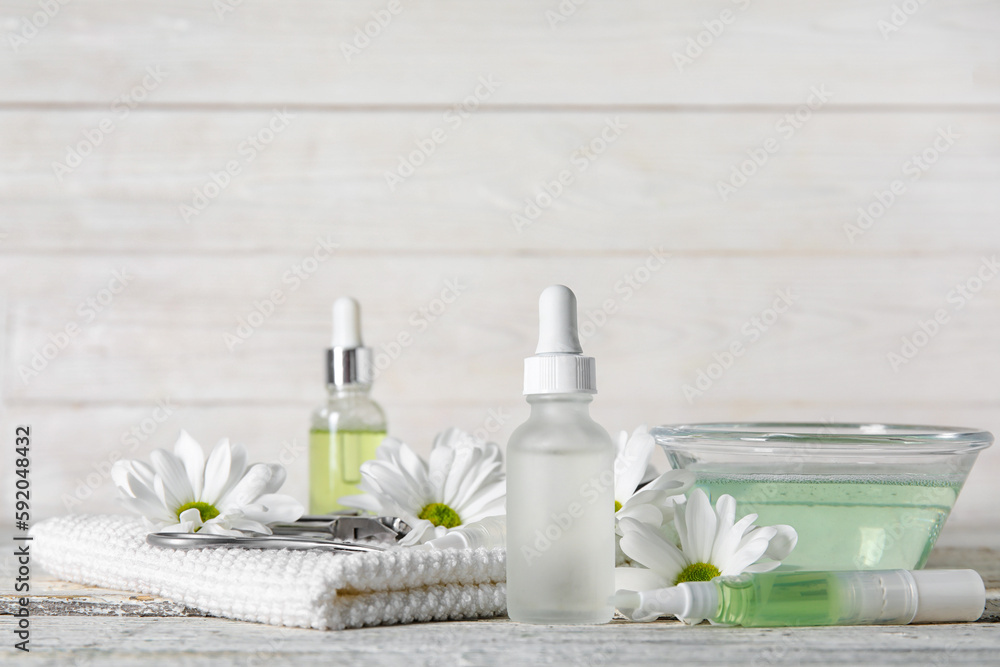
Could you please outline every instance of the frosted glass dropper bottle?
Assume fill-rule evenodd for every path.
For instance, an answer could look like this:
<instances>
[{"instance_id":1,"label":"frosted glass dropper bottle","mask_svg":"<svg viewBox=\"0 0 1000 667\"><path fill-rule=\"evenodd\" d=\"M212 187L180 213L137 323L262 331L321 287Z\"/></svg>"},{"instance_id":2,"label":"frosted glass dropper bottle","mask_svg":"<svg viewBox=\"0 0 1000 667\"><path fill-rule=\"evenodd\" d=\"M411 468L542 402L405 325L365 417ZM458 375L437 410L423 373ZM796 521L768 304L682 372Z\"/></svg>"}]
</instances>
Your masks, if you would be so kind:
<instances>
[{"instance_id":1,"label":"frosted glass dropper bottle","mask_svg":"<svg viewBox=\"0 0 1000 667\"><path fill-rule=\"evenodd\" d=\"M386 435L386 420L383 410L369 395L372 383L372 361L370 349L363 346L361 335L360 308L357 300L342 296L334 302L332 347L327 350L326 369L328 396L327 404L313 412L310 432L309 461L310 471L309 514L322 514L344 508L338 501L341 497L358 493L356 485L361 480L360 467L363 462L375 458L375 450Z\"/></svg>"},{"instance_id":2,"label":"frosted glass dropper bottle","mask_svg":"<svg viewBox=\"0 0 1000 667\"><path fill-rule=\"evenodd\" d=\"M613 615L612 596L614 592L614 505L613 482L614 446L607 432L589 417L589 405L596 390L595 359L583 356L578 336L576 298L568 287L556 285L544 289L539 302L539 340L535 356L525 359L524 392L531 407L530 419L514 431L507 446L507 605L509 618L519 622L546 624L608 623Z\"/></svg>"}]
</instances>

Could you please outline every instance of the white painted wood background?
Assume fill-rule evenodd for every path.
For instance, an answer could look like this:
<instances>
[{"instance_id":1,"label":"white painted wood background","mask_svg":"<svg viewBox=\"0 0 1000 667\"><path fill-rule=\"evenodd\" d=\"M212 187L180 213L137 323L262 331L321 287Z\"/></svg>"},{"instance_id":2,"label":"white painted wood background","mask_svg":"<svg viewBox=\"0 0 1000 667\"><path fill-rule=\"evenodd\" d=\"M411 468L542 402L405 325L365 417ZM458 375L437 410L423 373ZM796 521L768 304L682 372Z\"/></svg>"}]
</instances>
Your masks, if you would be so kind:
<instances>
[{"instance_id":1,"label":"white painted wood background","mask_svg":"<svg viewBox=\"0 0 1000 667\"><path fill-rule=\"evenodd\" d=\"M955 424L1000 431L1000 280L989 281L959 310L947 295L1000 250L1000 5L990 1L655 2L650 0L391 3L376 1L196 2L72 0L27 38L39 2L2 0L0 10L0 247L4 443L18 423L33 425L35 516L114 509L108 461L170 445L182 426L208 446L224 435L247 443L255 458L288 463L288 490L305 501L307 413L323 399L322 368L330 301L348 293L363 301L366 339L378 350L404 332L413 339L380 376L374 395L387 408L393 433L426 452L434 432L452 424L485 431L502 444L527 411L520 395L521 359L534 350L537 292L561 281L576 290L585 322L610 299L615 310L585 341L598 362L600 392L593 412L612 432L644 423L714 420L865 420ZM1000 536L995 510L1000 448L984 453L953 514L952 524ZM748 349L703 396L689 403L681 389L737 339ZM943 307L950 319L912 360L894 371L886 356ZM532 224L518 231L510 218L565 168L574 180ZM204 210L185 223L178 208L235 159L241 171ZM439 127L445 139L410 178L391 191L384 176ZM724 202L716 184L770 139L779 150ZM844 228L898 178L906 190L864 234L851 241ZM230 352L223 337L276 289L285 299L250 337ZM753 343L740 330L773 302L777 290L792 290L793 306ZM70 322L81 329L36 376L22 380L21 368ZM73 172L57 177L52 165L102 125L113 128ZM239 145L267 125L277 109L292 114L288 125L250 162ZM959 136L916 181L903 169L943 131ZM284 276L313 253L319 238L338 247L296 288ZM830 98L791 134L777 125L807 101L811 90L828 91ZM364 49L346 59L343 46L388 8L399 9ZM100 296L115 271L124 271L129 283L99 314L79 305ZM151 68L159 80L126 117L116 100L141 85ZM467 117L453 114L483 78L497 88ZM615 118L625 128L599 155L583 150ZM424 315L451 280L462 293L431 322ZM709 46L680 72L673 57L699 37ZM150 420L161 400L173 410L161 425ZM143 424L153 432L137 443L125 435ZM647 273L651 250L671 257ZM645 282L630 292L624 276Z\"/></svg>"}]
</instances>

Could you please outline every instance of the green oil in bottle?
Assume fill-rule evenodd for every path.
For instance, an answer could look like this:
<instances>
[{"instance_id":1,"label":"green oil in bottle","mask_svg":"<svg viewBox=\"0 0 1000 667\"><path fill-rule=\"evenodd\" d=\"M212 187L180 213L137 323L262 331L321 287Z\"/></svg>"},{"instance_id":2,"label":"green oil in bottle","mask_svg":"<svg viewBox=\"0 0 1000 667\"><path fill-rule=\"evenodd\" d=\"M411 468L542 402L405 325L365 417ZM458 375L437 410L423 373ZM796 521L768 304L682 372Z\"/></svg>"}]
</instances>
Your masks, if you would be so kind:
<instances>
[{"instance_id":1,"label":"green oil in bottle","mask_svg":"<svg viewBox=\"0 0 1000 667\"><path fill-rule=\"evenodd\" d=\"M757 525L790 524L798 533L798 545L783 562L782 569L829 570L917 569L923 567L962 486L962 480L943 477L884 475L819 475L717 474L698 472L698 486L704 489L713 501L724 493L735 497L741 515L757 513Z\"/></svg>"},{"instance_id":2,"label":"green oil in bottle","mask_svg":"<svg viewBox=\"0 0 1000 667\"><path fill-rule=\"evenodd\" d=\"M346 430L332 431L315 429L310 431L309 448L310 483L310 514L321 514L344 508L339 502L340 497L361 493L356 486L361 480L361 463L375 458L376 449L386 435L385 431L366 431Z\"/></svg>"}]
</instances>

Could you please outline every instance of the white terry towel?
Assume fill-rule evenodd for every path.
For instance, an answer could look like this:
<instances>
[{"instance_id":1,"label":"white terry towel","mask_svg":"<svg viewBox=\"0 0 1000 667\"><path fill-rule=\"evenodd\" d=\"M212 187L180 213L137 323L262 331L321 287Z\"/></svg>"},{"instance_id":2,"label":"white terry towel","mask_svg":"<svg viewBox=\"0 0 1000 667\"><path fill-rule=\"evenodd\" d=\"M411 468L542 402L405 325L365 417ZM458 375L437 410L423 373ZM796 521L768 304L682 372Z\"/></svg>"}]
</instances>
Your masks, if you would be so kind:
<instances>
[{"instance_id":1,"label":"white terry towel","mask_svg":"<svg viewBox=\"0 0 1000 667\"><path fill-rule=\"evenodd\" d=\"M32 550L40 564L58 578L83 584L156 595L179 602L212 615L276 625L322 629L340 629L387 624L494 617L505 613L505 556L503 550L432 550L396 548L387 551L346 554L332 552L225 548L182 550L153 547L145 543L146 530L138 518L109 515L73 515L43 521L32 528Z\"/></svg>"}]
</instances>

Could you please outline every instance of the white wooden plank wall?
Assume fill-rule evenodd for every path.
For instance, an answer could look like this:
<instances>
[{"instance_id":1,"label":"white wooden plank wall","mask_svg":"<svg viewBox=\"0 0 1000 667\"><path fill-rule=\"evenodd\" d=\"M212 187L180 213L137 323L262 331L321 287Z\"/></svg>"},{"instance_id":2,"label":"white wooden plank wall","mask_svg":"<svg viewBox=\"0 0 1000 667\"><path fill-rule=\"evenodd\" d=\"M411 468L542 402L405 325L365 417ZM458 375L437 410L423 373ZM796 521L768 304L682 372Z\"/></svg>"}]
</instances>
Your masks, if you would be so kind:
<instances>
[{"instance_id":1,"label":"white wooden plank wall","mask_svg":"<svg viewBox=\"0 0 1000 667\"><path fill-rule=\"evenodd\" d=\"M366 338L392 359L376 386L395 433L425 452L435 432L453 423L503 441L527 412L519 393L521 359L534 349L536 294L547 284L564 281L579 294L588 351L599 359L600 393L593 411L610 430L667 422L732 419L863 420L958 424L1000 431L1000 282L989 265L1000 249L1000 7L989 1L617 1L474 2L343 1L3 1L0 6L0 307L4 442L19 422L34 426L36 513L114 510L108 461L170 445L182 426L207 446L225 435L248 443L255 457L287 463L290 491L305 500L307 412L320 401L329 303L343 293L364 303ZM994 478L1000 473L1000 448L983 454L949 524L999 534ZM748 350L703 394L689 401L682 391L735 340ZM283 298L250 337L230 351L224 337L277 289ZM894 368L887 357L937 314L944 320L912 359ZM782 291L792 304L765 332L754 325ZM423 144L413 175L386 179ZM44 348L69 325L80 327L61 349ZM104 292L118 271L127 283L108 303ZM756 156L746 180L730 180L734 169ZM35 375L22 372L45 350L51 355ZM866 229L856 228L859 206L874 211ZM324 262L308 259L326 245L336 246ZM413 344L391 349L402 332Z\"/></svg>"}]
</instances>

